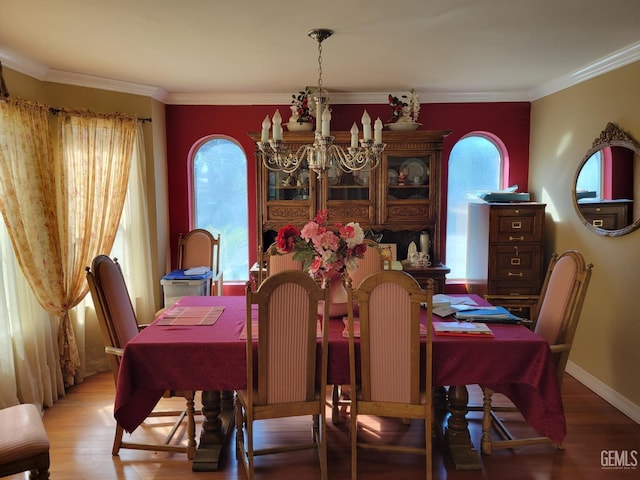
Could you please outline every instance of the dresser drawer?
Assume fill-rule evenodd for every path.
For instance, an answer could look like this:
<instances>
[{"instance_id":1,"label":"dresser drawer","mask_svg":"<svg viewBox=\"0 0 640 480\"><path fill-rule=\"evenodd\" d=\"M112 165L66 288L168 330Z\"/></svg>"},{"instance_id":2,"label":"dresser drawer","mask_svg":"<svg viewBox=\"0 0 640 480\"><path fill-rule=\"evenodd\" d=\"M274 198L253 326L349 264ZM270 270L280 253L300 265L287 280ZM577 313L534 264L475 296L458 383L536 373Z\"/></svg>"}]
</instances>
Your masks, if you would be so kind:
<instances>
[{"instance_id":1,"label":"dresser drawer","mask_svg":"<svg viewBox=\"0 0 640 480\"><path fill-rule=\"evenodd\" d=\"M500 295L535 295L539 294L541 286L541 282L536 280L497 280L489 282L489 289L493 294Z\"/></svg>"},{"instance_id":2,"label":"dresser drawer","mask_svg":"<svg viewBox=\"0 0 640 480\"><path fill-rule=\"evenodd\" d=\"M491 241L495 243L509 243L540 242L543 238L544 208L516 207L491 209L490 232Z\"/></svg>"},{"instance_id":3,"label":"dresser drawer","mask_svg":"<svg viewBox=\"0 0 640 480\"><path fill-rule=\"evenodd\" d=\"M522 244L518 245L499 245L491 247L491 258L489 270L490 277L496 281L505 280L538 280L540 277L540 267L542 259L542 246L539 244Z\"/></svg>"}]
</instances>

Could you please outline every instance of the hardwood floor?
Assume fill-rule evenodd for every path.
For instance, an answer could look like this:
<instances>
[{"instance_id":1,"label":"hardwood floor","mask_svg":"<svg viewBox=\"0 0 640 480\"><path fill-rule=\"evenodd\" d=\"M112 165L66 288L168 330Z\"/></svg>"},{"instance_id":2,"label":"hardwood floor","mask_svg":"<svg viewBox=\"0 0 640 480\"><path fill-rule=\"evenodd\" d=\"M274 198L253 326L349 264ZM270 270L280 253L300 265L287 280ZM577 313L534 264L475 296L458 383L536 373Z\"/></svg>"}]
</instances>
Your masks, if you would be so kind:
<instances>
[{"instance_id":1,"label":"hardwood floor","mask_svg":"<svg viewBox=\"0 0 640 480\"><path fill-rule=\"evenodd\" d=\"M145 451L121 450L119 456L111 456L114 427L112 414L114 389L111 373L94 375L70 390L53 408L46 411L44 421L51 443L51 480L176 479L246 479L245 471L236 461L234 443L229 441L222 472L194 473L185 455ZM516 450L500 450L482 458L483 471L456 471L439 441L434 446L434 479L463 480L552 479L575 480L639 478L640 466L626 469L606 469L601 466L601 451L606 450L625 451L640 450L640 427L571 377L566 375L564 386L564 402L568 426L564 450L558 450L552 445L522 447ZM410 455L397 455L362 452L359 456L359 478L375 480L424 478L424 458ZM257 458L256 480L320 478L316 452L308 451ZM329 457L329 477L333 479L348 479L350 474L350 457L348 431L345 424L336 427L329 422L328 431ZM372 418L370 423L374 435L395 436L403 442L420 442L422 427L417 421L406 427L390 421ZM306 420L294 419L283 424L262 426L257 436L261 442L287 435L309 435L310 426ZM479 450L480 428L480 412L473 412L468 415L473 442ZM165 426L145 426L135 431L134 436L142 435L163 437L156 430L165 430ZM480 402L478 391L471 389L472 402ZM22 474L7 477L14 480L27 478ZM182 406L182 401L171 399L166 401Z\"/></svg>"}]
</instances>

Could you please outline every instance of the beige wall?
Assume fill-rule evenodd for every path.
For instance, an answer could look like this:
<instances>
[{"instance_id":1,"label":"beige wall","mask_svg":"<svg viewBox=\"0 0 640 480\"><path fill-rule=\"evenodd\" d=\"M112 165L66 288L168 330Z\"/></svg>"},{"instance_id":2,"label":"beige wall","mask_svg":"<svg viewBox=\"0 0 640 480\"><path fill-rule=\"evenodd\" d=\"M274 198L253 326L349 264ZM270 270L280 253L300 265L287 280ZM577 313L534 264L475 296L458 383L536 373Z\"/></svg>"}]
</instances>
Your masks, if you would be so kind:
<instances>
[{"instance_id":1,"label":"beige wall","mask_svg":"<svg viewBox=\"0 0 640 480\"><path fill-rule=\"evenodd\" d=\"M547 203L547 254L577 248L594 267L592 278L570 359L578 373L590 377L612 396L617 403L626 403L632 413L640 411L640 384L638 370L640 363L640 312L638 301L640 297L640 230L621 237L599 236L586 228L577 217L571 193L577 169L586 153L608 122L615 122L635 138L640 139L640 62L629 65L533 102L531 115L530 190L536 199Z\"/></svg>"},{"instance_id":2,"label":"beige wall","mask_svg":"<svg viewBox=\"0 0 640 480\"><path fill-rule=\"evenodd\" d=\"M119 112L146 118L151 118L153 122L145 122L143 126L145 142L147 189L147 199L149 207L149 218L152 266L153 276L159 280L154 283L154 293L156 307L162 304L160 283L159 279L167 272L168 238L168 222L166 164L166 135L164 105L146 96L129 94L83 87L44 82L3 67L3 71L9 92L11 97L33 100L52 107L72 109L86 109L101 113Z\"/></svg>"}]
</instances>

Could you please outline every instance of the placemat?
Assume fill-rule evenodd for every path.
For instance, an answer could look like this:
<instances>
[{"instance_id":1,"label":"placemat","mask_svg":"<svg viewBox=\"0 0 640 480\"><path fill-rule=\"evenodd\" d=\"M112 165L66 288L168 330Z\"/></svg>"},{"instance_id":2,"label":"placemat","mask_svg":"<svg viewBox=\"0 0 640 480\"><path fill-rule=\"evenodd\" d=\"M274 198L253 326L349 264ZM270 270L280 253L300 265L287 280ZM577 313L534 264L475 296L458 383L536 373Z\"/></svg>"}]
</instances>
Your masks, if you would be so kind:
<instances>
[{"instance_id":1,"label":"placemat","mask_svg":"<svg viewBox=\"0 0 640 480\"><path fill-rule=\"evenodd\" d=\"M358 318L354 318L354 338L360 338L360 323ZM344 327L342 334L343 338L349 338L348 317L343 317L343 321ZM425 337L427 333L426 326L420 323L420 335Z\"/></svg>"},{"instance_id":2,"label":"placemat","mask_svg":"<svg viewBox=\"0 0 640 480\"><path fill-rule=\"evenodd\" d=\"M252 322L252 339L255 340L258 338L258 319L253 319ZM320 320L318 320L317 325L317 332L316 334L317 338L322 338L322 325ZM247 328L246 322L240 334L240 339L245 339L246 341L247 335Z\"/></svg>"},{"instance_id":3,"label":"placemat","mask_svg":"<svg viewBox=\"0 0 640 480\"><path fill-rule=\"evenodd\" d=\"M209 307L207 306L186 306L184 307L175 307L168 312L158 321L157 325L213 325L218 319L226 307L218 306Z\"/></svg>"}]
</instances>

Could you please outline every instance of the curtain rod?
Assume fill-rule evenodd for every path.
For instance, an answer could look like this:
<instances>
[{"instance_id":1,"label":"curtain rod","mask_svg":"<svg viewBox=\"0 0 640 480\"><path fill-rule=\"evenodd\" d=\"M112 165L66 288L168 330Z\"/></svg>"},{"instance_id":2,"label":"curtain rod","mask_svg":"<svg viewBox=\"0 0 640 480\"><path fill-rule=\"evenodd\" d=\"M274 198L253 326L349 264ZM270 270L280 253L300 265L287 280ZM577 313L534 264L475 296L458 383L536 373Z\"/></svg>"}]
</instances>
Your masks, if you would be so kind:
<instances>
[{"instance_id":1,"label":"curtain rod","mask_svg":"<svg viewBox=\"0 0 640 480\"><path fill-rule=\"evenodd\" d=\"M70 110L63 108L48 107L50 113L54 115L56 115L62 112L70 113L74 113L74 110ZM144 123L147 122L152 122L152 118L150 117L136 117L132 115L120 114L122 115L136 118L139 121ZM107 115L109 114L104 114Z\"/></svg>"}]
</instances>

